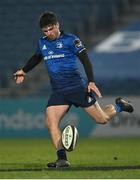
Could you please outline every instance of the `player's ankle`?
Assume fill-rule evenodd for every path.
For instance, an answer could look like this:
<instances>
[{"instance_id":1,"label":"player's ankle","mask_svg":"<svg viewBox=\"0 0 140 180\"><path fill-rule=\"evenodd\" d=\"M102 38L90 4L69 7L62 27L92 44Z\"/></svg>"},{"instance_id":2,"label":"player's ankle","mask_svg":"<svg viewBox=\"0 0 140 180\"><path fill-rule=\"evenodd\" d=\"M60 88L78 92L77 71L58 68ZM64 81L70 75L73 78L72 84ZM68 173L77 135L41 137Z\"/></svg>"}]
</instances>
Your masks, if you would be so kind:
<instances>
[{"instance_id":1,"label":"player's ankle","mask_svg":"<svg viewBox=\"0 0 140 180\"><path fill-rule=\"evenodd\" d=\"M67 159L66 150L64 149L61 149L57 150L57 155L58 159L68 160Z\"/></svg>"},{"instance_id":2,"label":"player's ankle","mask_svg":"<svg viewBox=\"0 0 140 180\"><path fill-rule=\"evenodd\" d=\"M120 105L116 104L115 107L116 112L122 112L122 109Z\"/></svg>"}]
</instances>

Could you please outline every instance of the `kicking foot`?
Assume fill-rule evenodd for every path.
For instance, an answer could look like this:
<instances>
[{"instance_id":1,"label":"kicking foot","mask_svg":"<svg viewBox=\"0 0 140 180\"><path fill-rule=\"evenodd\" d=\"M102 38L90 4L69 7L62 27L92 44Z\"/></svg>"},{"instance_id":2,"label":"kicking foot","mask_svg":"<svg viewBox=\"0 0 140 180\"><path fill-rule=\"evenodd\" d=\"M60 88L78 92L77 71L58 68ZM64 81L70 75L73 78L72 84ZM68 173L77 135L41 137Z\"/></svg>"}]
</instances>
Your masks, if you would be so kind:
<instances>
[{"instance_id":1,"label":"kicking foot","mask_svg":"<svg viewBox=\"0 0 140 180\"><path fill-rule=\"evenodd\" d=\"M134 109L131 103L127 101L126 101L122 98L120 97L116 99L116 104L121 107L121 110L124 111L131 113L135 110Z\"/></svg>"},{"instance_id":2,"label":"kicking foot","mask_svg":"<svg viewBox=\"0 0 140 180\"><path fill-rule=\"evenodd\" d=\"M51 162L47 164L48 168L60 168L58 167L63 168L71 166L70 165L69 161L62 159L60 159L54 162Z\"/></svg>"}]
</instances>

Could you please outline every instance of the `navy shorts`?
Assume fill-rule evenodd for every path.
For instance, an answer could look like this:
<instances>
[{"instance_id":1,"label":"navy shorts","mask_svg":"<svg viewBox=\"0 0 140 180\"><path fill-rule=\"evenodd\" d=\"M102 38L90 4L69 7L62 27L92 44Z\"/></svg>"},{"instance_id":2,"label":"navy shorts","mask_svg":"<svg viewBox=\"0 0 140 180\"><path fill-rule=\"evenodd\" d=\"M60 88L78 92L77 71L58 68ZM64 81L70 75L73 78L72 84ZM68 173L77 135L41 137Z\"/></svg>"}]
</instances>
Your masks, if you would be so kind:
<instances>
[{"instance_id":1,"label":"navy shorts","mask_svg":"<svg viewBox=\"0 0 140 180\"><path fill-rule=\"evenodd\" d=\"M80 88L79 90L79 88L74 91L58 92L56 92L52 93L52 94L48 102L47 107L51 106L60 105L67 105L71 106L74 105L76 107L88 107L92 105L96 102L96 100L93 93L91 91L89 94L85 88Z\"/></svg>"}]
</instances>

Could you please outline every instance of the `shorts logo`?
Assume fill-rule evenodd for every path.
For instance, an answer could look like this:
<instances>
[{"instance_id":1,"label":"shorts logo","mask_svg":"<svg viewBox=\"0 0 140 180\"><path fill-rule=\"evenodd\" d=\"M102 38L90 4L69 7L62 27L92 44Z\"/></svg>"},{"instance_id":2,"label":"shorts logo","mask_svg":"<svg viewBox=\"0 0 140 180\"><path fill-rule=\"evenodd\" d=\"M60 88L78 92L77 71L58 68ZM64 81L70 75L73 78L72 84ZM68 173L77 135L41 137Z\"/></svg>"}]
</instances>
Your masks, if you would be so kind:
<instances>
[{"instance_id":1,"label":"shorts logo","mask_svg":"<svg viewBox=\"0 0 140 180\"><path fill-rule=\"evenodd\" d=\"M88 103L90 103L93 99L90 97L88 97Z\"/></svg>"},{"instance_id":2,"label":"shorts logo","mask_svg":"<svg viewBox=\"0 0 140 180\"><path fill-rule=\"evenodd\" d=\"M61 42L57 42L56 44L56 48L60 48L59 49L63 48L63 43Z\"/></svg>"}]
</instances>

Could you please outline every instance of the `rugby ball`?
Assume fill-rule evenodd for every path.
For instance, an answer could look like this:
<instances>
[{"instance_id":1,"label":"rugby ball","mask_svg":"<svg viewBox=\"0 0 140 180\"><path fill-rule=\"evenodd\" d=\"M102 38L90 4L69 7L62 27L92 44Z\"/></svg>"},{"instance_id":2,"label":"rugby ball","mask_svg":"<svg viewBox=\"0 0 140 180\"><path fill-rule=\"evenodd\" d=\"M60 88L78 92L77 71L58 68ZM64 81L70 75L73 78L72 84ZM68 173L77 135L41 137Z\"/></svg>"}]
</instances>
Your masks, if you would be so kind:
<instances>
[{"instance_id":1,"label":"rugby ball","mask_svg":"<svg viewBox=\"0 0 140 180\"><path fill-rule=\"evenodd\" d=\"M71 125L68 125L63 129L62 134L62 144L64 148L68 151L73 151L75 148L77 144L78 138L78 132L76 127Z\"/></svg>"}]
</instances>

